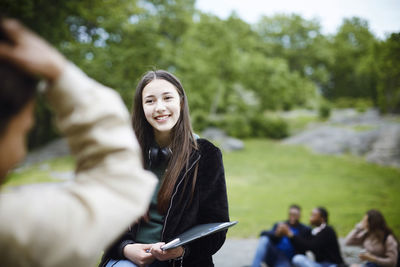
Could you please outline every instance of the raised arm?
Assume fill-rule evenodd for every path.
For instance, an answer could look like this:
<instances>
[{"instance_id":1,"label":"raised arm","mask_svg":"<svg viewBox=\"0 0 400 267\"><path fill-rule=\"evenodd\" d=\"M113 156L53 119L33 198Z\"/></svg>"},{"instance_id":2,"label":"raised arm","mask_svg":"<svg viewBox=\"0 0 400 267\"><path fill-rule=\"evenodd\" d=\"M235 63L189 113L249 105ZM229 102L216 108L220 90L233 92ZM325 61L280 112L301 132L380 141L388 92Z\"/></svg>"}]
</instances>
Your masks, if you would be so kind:
<instances>
[{"instance_id":1,"label":"raised arm","mask_svg":"<svg viewBox=\"0 0 400 267\"><path fill-rule=\"evenodd\" d=\"M32 189L16 191L0 195L0 257L4 266L24 266L33 264L39 266L94 266L98 260L101 253L127 226L146 211L156 181L152 174L142 169L140 149L130 125L128 113L117 93L93 81L40 38L13 20L7 20L1 23L4 29L14 44L0 44L0 58L6 59L32 74L40 75L50 81L51 86L47 91L48 98L57 116L57 124L62 132L67 136L73 155L77 158L76 179L70 183L60 186L36 187Z\"/></svg>"},{"instance_id":2,"label":"raised arm","mask_svg":"<svg viewBox=\"0 0 400 267\"><path fill-rule=\"evenodd\" d=\"M367 231L363 228L362 227L360 223L359 223L354 227L356 228L352 229L346 237L345 240L345 244L348 246L362 246L363 243L367 233Z\"/></svg>"}]
</instances>

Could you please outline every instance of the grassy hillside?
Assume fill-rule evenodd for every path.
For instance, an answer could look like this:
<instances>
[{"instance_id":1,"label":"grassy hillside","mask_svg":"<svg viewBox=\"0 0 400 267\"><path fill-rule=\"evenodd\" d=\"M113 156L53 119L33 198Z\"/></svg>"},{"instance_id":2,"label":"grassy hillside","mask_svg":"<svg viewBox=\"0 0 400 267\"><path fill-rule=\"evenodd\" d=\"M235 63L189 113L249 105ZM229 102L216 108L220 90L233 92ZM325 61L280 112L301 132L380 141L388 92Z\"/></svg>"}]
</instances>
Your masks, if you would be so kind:
<instances>
[{"instance_id":1,"label":"grassy hillside","mask_svg":"<svg viewBox=\"0 0 400 267\"><path fill-rule=\"evenodd\" d=\"M400 202L400 170L367 163L361 158L350 156L328 156L316 155L301 147L283 145L276 142L261 140L245 140L245 149L241 151L224 153L224 160L228 190L231 219L241 222L229 231L229 237L257 237L260 230L268 228L275 222L287 218L287 207L294 202L303 207L303 222L308 223L309 214L314 206L321 205L325 206L330 213L330 221L337 230L340 236L344 236L362 217L369 208L376 208L381 210L396 233L400 235L400 210L397 206ZM72 170L73 164L71 157L65 157L36 165L10 174L10 179L6 185L7 187L29 183L37 182L60 181L56 178L57 174Z\"/></svg>"},{"instance_id":2,"label":"grassy hillside","mask_svg":"<svg viewBox=\"0 0 400 267\"><path fill-rule=\"evenodd\" d=\"M337 230L340 236L344 236L362 217L369 208L376 208L381 210L396 233L400 233L400 210L397 206L400 202L400 170L367 163L361 158L350 156L325 156L313 154L303 147L289 146L266 140L247 140L245 144L245 150L237 152L225 153L224 158L229 195L231 219L240 221L239 225L230 230L230 237L244 237L257 236L261 229L269 228L275 222L287 218L287 207L294 202L303 207L303 222L308 223L309 215L313 207L320 205L325 206L330 213L330 222Z\"/></svg>"}]
</instances>

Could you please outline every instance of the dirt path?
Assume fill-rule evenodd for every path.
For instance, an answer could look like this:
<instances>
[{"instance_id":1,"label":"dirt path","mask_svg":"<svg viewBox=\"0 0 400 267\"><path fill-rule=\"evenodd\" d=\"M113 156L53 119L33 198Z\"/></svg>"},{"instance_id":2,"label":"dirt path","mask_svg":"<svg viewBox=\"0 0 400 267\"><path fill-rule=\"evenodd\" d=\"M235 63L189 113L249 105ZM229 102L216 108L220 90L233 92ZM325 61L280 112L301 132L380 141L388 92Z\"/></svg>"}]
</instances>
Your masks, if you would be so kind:
<instances>
[{"instance_id":1,"label":"dirt path","mask_svg":"<svg viewBox=\"0 0 400 267\"><path fill-rule=\"evenodd\" d=\"M227 239L224 245L213 257L214 263L216 267L239 267L250 266L257 246L258 240L254 238L250 239ZM357 256L360 250L359 248L355 247L348 247L343 245L344 241L342 237L340 240L341 248L342 255L346 263L354 263L358 262Z\"/></svg>"}]
</instances>

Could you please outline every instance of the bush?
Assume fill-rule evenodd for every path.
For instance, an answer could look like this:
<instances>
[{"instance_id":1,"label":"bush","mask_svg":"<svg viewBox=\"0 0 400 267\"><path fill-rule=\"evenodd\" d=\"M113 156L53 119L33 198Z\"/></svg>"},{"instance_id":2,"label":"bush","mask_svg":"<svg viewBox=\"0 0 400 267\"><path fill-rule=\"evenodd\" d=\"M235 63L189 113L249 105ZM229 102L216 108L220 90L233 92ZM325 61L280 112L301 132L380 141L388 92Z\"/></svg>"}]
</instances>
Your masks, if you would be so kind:
<instances>
[{"instance_id":1,"label":"bush","mask_svg":"<svg viewBox=\"0 0 400 267\"><path fill-rule=\"evenodd\" d=\"M318 114L321 119L328 119L330 117L331 109L331 105L326 101L322 101L319 106L318 110Z\"/></svg>"},{"instance_id":2,"label":"bush","mask_svg":"<svg viewBox=\"0 0 400 267\"><path fill-rule=\"evenodd\" d=\"M224 130L225 130L228 135L239 138L245 138L252 137L252 131L251 126L248 119L245 115L239 115L235 116L231 115L227 115L220 121L218 126Z\"/></svg>"},{"instance_id":3,"label":"bush","mask_svg":"<svg viewBox=\"0 0 400 267\"><path fill-rule=\"evenodd\" d=\"M373 107L373 101L372 103L371 99L365 98L353 98L341 97L343 98L339 98L334 101L334 106L337 108L354 108L359 112L364 112L369 108Z\"/></svg>"},{"instance_id":4,"label":"bush","mask_svg":"<svg viewBox=\"0 0 400 267\"><path fill-rule=\"evenodd\" d=\"M343 97L339 98L338 97L335 101L334 99L334 105L335 107L340 109L349 108L353 108L354 106L354 99L352 98Z\"/></svg>"},{"instance_id":5,"label":"bush","mask_svg":"<svg viewBox=\"0 0 400 267\"><path fill-rule=\"evenodd\" d=\"M194 130L200 132L209 127L216 127L222 129L230 136L238 138L263 137L275 139L279 139L287 137L289 134L289 126L286 120L279 117L270 115L266 116L258 113L244 113L232 115L223 115L212 118L201 112L192 113L192 121Z\"/></svg>"},{"instance_id":6,"label":"bush","mask_svg":"<svg viewBox=\"0 0 400 267\"><path fill-rule=\"evenodd\" d=\"M226 131L228 135L239 138L264 137L275 139L280 139L288 136L289 132L289 128L287 122L281 118L277 117L260 115L248 114L239 114L234 116L230 115L227 115L221 118L216 124L216 126Z\"/></svg>"},{"instance_id":7,"label":"bush","mask_svg":"<svg viewBox=\"0 0 400 267\"><path fill-rule=\"evenodd\" d=\"M288 123L284 119L275 116L271 116L255 115L250 120L252 131L252 137L266 137L274 139L281 139L287 137L289 134L289 130Z\"/></svg>"},{"instance_id":8,"label":"bush","mask_svg":"<svg viewBox=\"0 0 400 267\"><path fill-rule=\"evenodd\" d=\"M207 113L206 112L198 111L196 112L192 112L191 115L191 121L194 131L198 131L199 132L203 131L206 127L210 127L210 120Z\"/></svg>"},{"instance_id":9,"label":"bush","mask_svg":"<svg viewBox=\"0 0 400 267\"><path fill-rule=\"evenodd\" d=\"M373 105L372 101L369 99L357 99L356 102L355 106L357 111L361 113L365 112L367 109L372 107Z\"/></svg>"}]
</instances>

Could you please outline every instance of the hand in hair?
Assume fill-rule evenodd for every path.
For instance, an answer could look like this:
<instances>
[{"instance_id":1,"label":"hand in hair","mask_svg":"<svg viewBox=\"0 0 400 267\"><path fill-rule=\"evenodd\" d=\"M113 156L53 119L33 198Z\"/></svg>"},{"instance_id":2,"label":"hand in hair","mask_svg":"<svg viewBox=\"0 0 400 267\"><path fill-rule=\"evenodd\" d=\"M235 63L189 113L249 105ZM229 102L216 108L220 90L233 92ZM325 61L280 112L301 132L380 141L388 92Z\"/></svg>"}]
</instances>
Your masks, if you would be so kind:
<instances>
[{"instance_id":1,"label":"hand in hair","mask_svg":"<svg viewBox=\"0 0 400 267\"><path fill-rule=\"evenodd\" d=\"M368 230L368 216L364 216L362 220L359 224L362 229L367 230Z\"/></svg>"},{"instance_id":2,"label":"hand in hair","mask_svg":"<svg viewBox=\"0 0 400 267\"><path fill-rule=\"evenodd\" d=\"M6 60L31 74L41 76L51 81L56 80L61 74L66 64L66 60L58 51L37 35L26 28L14 19L3 19L0 24L1 30L9 41L2 40L0 43L0 59Z\"/></svg>"}]
</instances>

